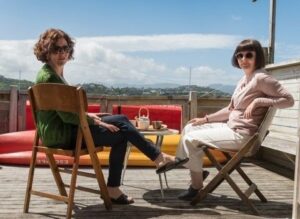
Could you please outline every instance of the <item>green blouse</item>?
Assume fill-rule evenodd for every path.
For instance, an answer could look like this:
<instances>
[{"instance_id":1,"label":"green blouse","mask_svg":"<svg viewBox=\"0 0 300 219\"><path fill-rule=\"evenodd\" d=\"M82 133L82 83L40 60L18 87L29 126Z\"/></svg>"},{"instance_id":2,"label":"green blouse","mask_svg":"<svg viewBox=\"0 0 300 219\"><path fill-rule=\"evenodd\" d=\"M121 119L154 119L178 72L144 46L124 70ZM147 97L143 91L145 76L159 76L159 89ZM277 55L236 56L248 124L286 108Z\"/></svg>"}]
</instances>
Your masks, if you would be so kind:
<instances>
[{"instance_id":1,"label":"green blouse","mask_svg":"<svg viewBox=\"0 0 300 219\"><path fill-rule=\"evenodd\" d=\"M64 146L69 146L73 147L74 146L69 144L75 140L71 141L72 133L76 128L79 124L79 119L78 115L71 113L56 111L37 111L37 126L38 132L44 144L47 146L55 148L57 147L64 148ZM55 72L49 65L45 64L40 70L37 75L36 84L41 83L57 83L66 84L63 79L58 76ZM88 122L91 126L93 123L93 119L87 116Z\"/></svg>"}]
</instances>

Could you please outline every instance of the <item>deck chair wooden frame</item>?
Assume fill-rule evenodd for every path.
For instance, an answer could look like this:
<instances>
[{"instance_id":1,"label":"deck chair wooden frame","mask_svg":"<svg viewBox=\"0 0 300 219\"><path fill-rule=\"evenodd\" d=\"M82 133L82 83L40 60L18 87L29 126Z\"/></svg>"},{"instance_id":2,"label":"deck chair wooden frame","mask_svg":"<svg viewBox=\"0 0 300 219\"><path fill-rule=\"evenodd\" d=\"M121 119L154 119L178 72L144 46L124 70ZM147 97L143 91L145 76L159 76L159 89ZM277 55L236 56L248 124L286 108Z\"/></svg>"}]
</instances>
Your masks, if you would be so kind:
<instances>
[{"instance_id":1,"label":"deck chair wooden frame","mask_svg":"<svg viewBox=\"0 0 300 219\"><path fill-rule=\"evenodd\" d=\"M294 180L294 192L293 209L292 219L296 219L300 218L300 141L298 141L298 147L296 152L296 156ZM300 129L298 132L298 138L300 133L299 134Z\"/></svg>"},{"instance_id":2,"label":"deck chair wooden frame","mask_svg":"<svg viewBox=\"0 0 300 219\"><path fill-rule=\"evenodd\" d=\"M28 213L31 195L35 195L65 202L68 205L67 208L66 218L71 218L74 201L74 195L76 189L94 193L99 195L103 198L106 209L109 210L113 207L110 199L108 193L104 177L99 160L97 156L97 152L101 151L103 147L95 147L86 117L87 103L86 92L81 88L60 84L44 83L46 84L38 84L28 89L29 98L31 103L33 116L35 124L37 124L36 112L42 110L53 110L65 112L74 113L79 116L79 123L77 135L76 146L74 150L56 149L47 147L44 145L38 145L41 141L38 131L36 129L33 146L25 198L23 212ZM53 194L46 192L38 191L33 189L33 181L38 151L39 152L45 153L59 192L59 195ZM78 186L76 186L77 175L96 178L99 186L99 190ZM74 157L72 170L68 169L59 168L56 163L54 155L56 154ZM87 153L90 157L95 174L84 172L78 170L80 155L86 155ZM71 177L70 185L65 185L59 172L70 173ZM81 149L83 140L86 142L86 149ZM69 191L67 194L65 187L69 187Z\"/></svg>"},{"instance_id":3,"label":"deck chair wooden frame","mask_svg":"<svg viewBox=\"0 0 300 219\"><path fill-rule=\"evenodd\" d=\"M241 168L241 163L245 157L253 156L258 150L260 145L267 134L270 125L277 109L273 108L269 108L264 119L259 128L258 132L251 137L244 145L239 151L226 151L218 148L214 148L209 146L203 146L203 150L206 155L212 163L219 171L215 177L204 187L200 190L197 196L191 201L191 205L195 205L206 197L208 193L212 193L225 179L232 188L246 205L250 208L254 215L258 215L259 213L249 198L251 194L255 193L262 202L267 202L267 200L258 188L257 186L247 175ZM241 190L231 177L230 175L235 169L248 185L248 189L244 192ZM216 160L210 150L217 150L224 154L227 159L226 163L222 165Z\"/></svg>"}]
</instances>

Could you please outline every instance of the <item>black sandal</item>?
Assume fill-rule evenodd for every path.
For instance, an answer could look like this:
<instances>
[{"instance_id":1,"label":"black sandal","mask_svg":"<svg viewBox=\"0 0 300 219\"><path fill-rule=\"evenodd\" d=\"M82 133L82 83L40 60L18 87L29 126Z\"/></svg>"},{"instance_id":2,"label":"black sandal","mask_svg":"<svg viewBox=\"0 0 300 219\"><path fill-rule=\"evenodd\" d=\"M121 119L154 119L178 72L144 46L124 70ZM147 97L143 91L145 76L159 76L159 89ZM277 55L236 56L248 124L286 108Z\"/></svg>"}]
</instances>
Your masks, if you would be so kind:
<instances>
[{"instance_id":1,"label":"black sandal","mask_svg":"<svg viewBox=\"0 0 300 219\"><path fill-rule=\"evenodd\" d=\"M114 199L115 198L111 198L112 203L122 205L128 205L134 203L134 201L135 200L131 199L132 200L128 199L128 196L124 194L121 194L118 198Z\"/></svg>"},{"instance_id":2,"label":"black sandal","mask_svg":"<svg viewBox=\"0 0 300 219\"><path fill-rule=\"evenodd\" d=\"M185 158L181 159L182 158L175 157L175 160L173 161L171 161L158 168L156 171L157 174L160 174L168 171L177 167L181 166L187 162L188 162L189 158Z\"/></svg>"}]
</instances>

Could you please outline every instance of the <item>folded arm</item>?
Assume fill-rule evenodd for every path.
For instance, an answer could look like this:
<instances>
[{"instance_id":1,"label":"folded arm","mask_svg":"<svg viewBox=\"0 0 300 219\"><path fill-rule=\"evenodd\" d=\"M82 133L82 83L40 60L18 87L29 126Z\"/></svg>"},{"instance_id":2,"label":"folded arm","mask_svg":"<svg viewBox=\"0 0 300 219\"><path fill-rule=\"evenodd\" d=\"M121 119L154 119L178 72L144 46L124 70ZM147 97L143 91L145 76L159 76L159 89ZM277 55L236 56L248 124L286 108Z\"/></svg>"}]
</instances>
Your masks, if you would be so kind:
<instances>
[{"instance_id":1,"label":"folded arm","mask_svg":"<svg viewBox=\"0 0 300 219\"><path fill-rule=\"evenodd\" d=\"M268 76L263 78L263 79L258 81L258 87L261 91L267 95L267 97L261 97L254 100L255 102L256 107L268 107L270 106L278 108L285 108L290 107L294 105L294 100L291 94L276 80L270 76Z\"/></svg>"}]
</instances>

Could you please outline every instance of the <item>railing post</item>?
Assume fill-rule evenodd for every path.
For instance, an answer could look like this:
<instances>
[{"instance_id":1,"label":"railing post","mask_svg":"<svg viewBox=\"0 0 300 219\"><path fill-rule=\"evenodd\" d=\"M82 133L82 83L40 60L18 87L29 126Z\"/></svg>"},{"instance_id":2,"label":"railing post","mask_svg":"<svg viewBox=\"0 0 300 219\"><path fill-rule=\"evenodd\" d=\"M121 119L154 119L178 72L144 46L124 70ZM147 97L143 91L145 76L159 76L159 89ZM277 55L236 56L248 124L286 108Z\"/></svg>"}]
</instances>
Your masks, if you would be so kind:
<instances>
[{"instance_id":1,"label":"railing post","mask_svg":"<svg viewBox=\"0 0 300 219\"><path fill-rule=\"evenodd\" d=\"M104 112L102 113L107 112L107 97L101 97L100 100L100 112Z\"/></svg>"},{"instance_id":2,"label":"railing post","mask_svg":"<svg viewBox=\"0 0 300 219\"><path fill-rule=\"evenodd\" d=\"M189 104L190 102L189 107L190 105L189 119L196 118L197 116L197 108L198 110L197 106L198 108L197 103L197 92L193 91L190 91L189 96Z\"/></svg>"},{"instance_id":3,"label":"railing post","mask_svg":"<svg viewBox=\"0 0 300 219\"><path fill-rule=\"evenodd\" d=\"M112 114L113 112L113 101L109 98L107 98L107 107L106 108L107 112Z\"/></svg>"},{"instance_id":4,"label":"railing post","mask_svg":"<svg viewBox=\"0 0 300 219\"><path fill-rule=\"evenodd\" d=\"M189 101L187 100L188 101L184 104L180 106L182 106L181 119L180 129L182 130L188 121L189 121L190 113Z\"/></svg>"},{"instance_id":5,"label":"railing post","mask_svg":"<svg viewBox=\"0 0 300 219\"><path fill-rule=\"evenodd\" d=\"M26 113L26 103L28 96L27 98L27 93L26 93L19 91L18 98L18 108L17 112L18 116L17 126L17 130L20 131L26 130L26 120L27 122Z\"/></svg>"},{"instance_id":6,"label":"railing post","mask_svg":"<svg viewBox=\"0 0 300 219\"><path fill-rule=\"evenodd\" d=\"M9 116L9 132L13 132L17 131L17 123L18 101L18 91L17 86L11 86L10 95L10 99Z\"/></svg>"}]
</instances>

